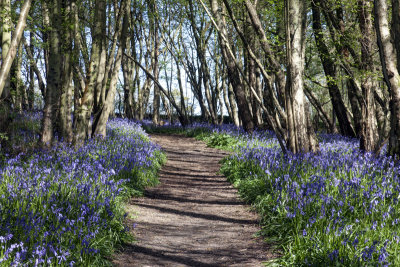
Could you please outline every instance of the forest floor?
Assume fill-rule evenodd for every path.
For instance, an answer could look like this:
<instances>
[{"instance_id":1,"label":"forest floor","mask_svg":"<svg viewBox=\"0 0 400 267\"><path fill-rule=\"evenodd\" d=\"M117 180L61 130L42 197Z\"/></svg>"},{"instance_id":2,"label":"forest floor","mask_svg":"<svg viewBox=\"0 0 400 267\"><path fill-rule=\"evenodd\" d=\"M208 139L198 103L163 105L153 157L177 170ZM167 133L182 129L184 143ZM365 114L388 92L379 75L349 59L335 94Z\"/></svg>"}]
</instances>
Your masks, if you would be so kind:
<instances>
[{"instance_id":1,"label":"forest floor","mask_svg":"<svg viewBox=\"0 0 400 267\"><path fill-rule=\"evenodd\" d=\"M160 185L146 190L144 197L131 199L127 205L127 210L133 218L129 222L136 225L132 232L135 236L136 242L124 246L123 250L114 256L113 265L118 266L226 266L262 266L262 262L278 257L272 247L255 235L259 232L258 217L252 210L239 199L236 189L223 176L218 173L220 167L219 162L227 153L217 149L207 147L203 142L190 138L178 135L159 135L155 134L151 136L152 141L160 145L167 154L168 160L159 173Z\"/></svg>"}]
</instances>

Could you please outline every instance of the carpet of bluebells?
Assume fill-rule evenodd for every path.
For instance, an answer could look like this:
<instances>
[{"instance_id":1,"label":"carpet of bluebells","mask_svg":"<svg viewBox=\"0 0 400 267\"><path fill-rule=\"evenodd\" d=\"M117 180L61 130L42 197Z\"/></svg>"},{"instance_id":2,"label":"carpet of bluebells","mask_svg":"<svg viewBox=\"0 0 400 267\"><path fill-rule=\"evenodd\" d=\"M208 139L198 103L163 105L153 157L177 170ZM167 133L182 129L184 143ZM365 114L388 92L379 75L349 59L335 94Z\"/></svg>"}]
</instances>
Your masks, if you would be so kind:
<instances>
[{"instance_id":1,"label":"carpet of bluebells","mask_svg":"<svg viewBox=\"0 0 400 267\"><path fill-rule=\"evenodd\" d=\"M254 145L254 141L264 134L257 133L247 137L249 141L246 145L239 146L236 153L225 160L222 169L225 174L238 188L241 195L255 206L262 215L265 235L283 240L284 255L278 263L288 265L297 264L306 266L327 265L363 266L370 265L384 266L389 265L398 266L400 262L398 250L400 238L400 165L391 158L383 155L379 156L361 152L358 148L358 140L335 135L319 134L321 152L317 154L283 155L271 133L266 133L266 138Z\"/></svg>"},{"instance_id":2,"label":"carpet of bluebells","mask_svg":"<svg viewBox=\"0 0 400 267\"><path fill-rule=\"evenodd\" d=\"M256 131L250 135L231 125L213 126L202 124L194 124L185 130L188 134L200 128L204 130L199 137L212 146L231 149L234 153L223 161L222 171L238 189L241 196L255 207L262 217L263 232L270 242L276 240L283 252L283 256L277 260L278 265L325 266L400 266L400 179L400 164L390 157L383 155L377 156L362 152L358 148L359 140L336 135L319 134L321 152L317 154L305 154L297 155L283 154L273 133L266 131ZM173 128L178 126L168 125Z\"/></svg>"},{"instance_id":3,"label":"carpet of bluebells","mask_svg":"<svg viewBox=\"0 0 400 267\"><path fill-rule=\"evenodd\" d=\"M109 248L129 236L124 220L126 215L123 208L123 201L127 196L127 191L134 190L154 182L157 171L164 157L157 146L151 143L141 127L136 123L120 119L113 119L107 125L107 139L91 139L79 148L73 148L62 143L58 144L50 151L36 151L28 155L21 154L5 161L0 167L0 266L41 266L45 265L78 266L86 266L106 263L104 256L110 252ZM38 138L34 135L26 136L31 139Z\"/></svg>"}]
</instances>

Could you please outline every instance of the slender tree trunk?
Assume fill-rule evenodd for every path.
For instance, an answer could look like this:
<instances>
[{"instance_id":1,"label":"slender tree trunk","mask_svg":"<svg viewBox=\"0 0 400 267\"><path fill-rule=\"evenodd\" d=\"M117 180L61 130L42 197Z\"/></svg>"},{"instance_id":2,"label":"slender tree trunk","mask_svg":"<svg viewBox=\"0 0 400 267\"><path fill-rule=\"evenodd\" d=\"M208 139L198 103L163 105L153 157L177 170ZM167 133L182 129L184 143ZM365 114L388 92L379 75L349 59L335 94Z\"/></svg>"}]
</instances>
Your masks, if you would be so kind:
<instances>
[{"instance_id":1,"label":"slender tree trunk","mask_svg":"<svg viewBox=\"0 0 400 267\"><path fill-rule=\"evenodd\" d=\"M21 73L22 75L22 65L23 59L22 42L20 42L17 54L17 60L13 63L15 63L15 79L12 83L14 84L14 93L15 95L14 100L14 109L18 112L19 112L23 111L25 106L24 103L24 95L25 87L22 78Z\"/></svg>"},{"instance_id":2,"label":"slender tree trunk","mask_svg":"<svg viewBox=\"0 0 400 267\"><path fill-rule=\"evenodd\" d=\"M397 57L395 47L391 41L391 37L388 16L388 8L386 0L374 0L375 18L375 24L377 35L378 45L380 50L381 56L382 69L391 93L390 109L391 111L391 128L388 153L392 155L400 156L400 76L397 67Z\"/></svg>"},{"instance_id":3,"label":"slender tree trunk","mask_svg":"<svg viewBox=\"0 0 400 267\"><path fill-rule=\"evenodd\" d=\"M142 87L138 102L139 104L139 119L142 120L144 119L146 115L147 107L149 99L150 90L151 80L150 78L146 78L146 79Z\"/></svg>"},{"instance_id":4,"label":"slender tree trunk","mask_svg":"<svg viewBox=\"0 0 400 267\"><path fill-rule=\"evenodd\" d=\"M2 0L3 5L2 11L6 13L3 18L2 41L2 57L3 61L1 65L0 74L0 99L4 98L8 98L9 90L9 74L12 63L16 55L19 44L21 40L30 8L31 4L31 0L25 0L24 4L21 10L18 22L12 40L11 37L11 11L10 0ZM9 10L9 12L6 11Z\"/></svg>"},{"instance_id":5,"label":"slender tree trunk","mask_svg":"<svg viewBox=\"0 0 400 267\"><path fill-rule=\"evenodd\" d=\"M1 14L2 20L2 45L1 43L2 51L2 63L1 67L3 67L5 61L8 53L10 49L11 41L11 29L12 25L11 14L11 0L1 0L1 9L4 12ZM10 76L11 75L7 74L4 79L4 87L3 92L0 87L0 103L4 100L8 103L2 103L2 107L0 109L6 108L6 106L11 107L11 97L10 80ZM9 71L11 71L12 63L11 63ZM4 112L5 115L9 112Z\"/></svg>"},{"instance_id":6,"label":"slender tree trunk","mask_svg":"<svg viewBox=\"0 0 400 267\"><path fill-rule=\"evenodd\" d=\"M87 71L86 84L79 102L76 113L73 142L78 145L83 143L84 140L88 137L89 125L94 99L94 88L96 84L97 76L99 68L101 53L102 37L105 30L102 21L102 14L106 6L106 0L97 0L95 3L95 9L93 14L94 18L94 22L91 53L90 54L91 56L88 70Z\"/></svg>"},{"instance_id":7,"label":"slender tree trunk","mask_svg":"<svg viewBox=\"0 0 400 267\"><path fill-rule=\"evenodd\" d=\"M34 76L34 71L32 65L29 65L29 87L27 97L28 104L28 108L29 110L33 110L34 108L35 96L34 87L35 89ZM34 49L34 43L33 45L34 39L34 34L31 30L30 35L30 50L33 51ZM33 62L33 57L32 60Z\"/></svg>"},{"instance_id":8,"label":"slender tree trunk","mask_svg":"<svg viewBox=\"0 0 400 267\"><path fill-rule=\"evenodd\" d=\"M148 2L150 12L151 12L149 20L150 20L150 29L151 33L150 35L154 44L153 49L151 52L152 57L152 61L153 75L156 80L158 80L159 74L159 52L160 44L158 30L159 32L158 23L160 23L157 18L158 18L158 12L157 5L155 0L149 0ZM154 124L159 124L160 120L160 90L156 83L153 83L153 109L152 120Z\"/></svg>"},{"instance_id":9,"label":"slender tree trunk","mask_svg":"<svg viewBox=\"0 0 400 267\"><path fill-rule=\"evenodd\" d=\"M116 90L116 85L124 51L125 51L126 37L129 24L130 12L130 8L127 7L128 1L129 0L125 0L121 3L121 7L120 11L123 15L123 22L121 31L114 38L120 39L120 45L118 48L111 74L110 82L105 99L98 114L95 118L93 125L93 136L99 136L106 137L106 126L110 113L113 113L114 106L114 102Z\"/></svg>"},{"instance_id":10,"label":"slender tree trunk","mask_svg":"<svg viewBox=\"0 0 400 267\"><path fill-rule=\"evenodd\" d=\"M129 119L133 119L134 117L134 111L135 107L134 103L135 83L134 68L134 63L125 56L123 56L122 67L124 82L123 89L124 87L124 113L125 117ZM130 54L131 54L131 37L132 38L130 34L127 34L126 43L126 52ZM134 57L135 55L132 54Z\"/></svg>"},{"instance_id":11,"label":"slender tree trunk","mask_svg":"<svg viewBox=\"0 0 400 267\"><path fill-rule=\"evenodd\" d=\"M374 83L373 42L373 27L372 18L373 0L362 1L358 1L359 22L362 36L361 41L361 69L363 72L361 84L362 92L364 101L361 103L362 121L362 126L360 140L360 149L366 151L375 151L377 145L378 137L375 109L374 88Z\"/></svg>"},{"instance_id":12,"label":"slender tree trunk","mask_svg":"<svg viewBox=\"0 0 400 267\"><path fill-rule=\"evenodd\" d=\"M219 29L222 32L219 32L219 41L221 45L222 54L227 67L228 77L233 87L238 105L240 115L245 131L250 132L254 131L254 124L252 118L251 112L246 98L246 94L244 86L241 79L241 75L235 62L236 59L232 57L231 52L229 54L230 44L226 36L228 36L227 33L225 20L221 13L217 0L210 0L213 14Z\"/></svg>"},{"instance_id":13,"label":"slender tree trunk","mask_svg":"<svg viewBox=\"0 0 400 267\"><path fill-rule=\"evenodd\" d=\"M94 116L98 115L104 103L105 99L105 95L106 87L105 83L109 78L108 74L111 67L114 56L115 47L109 48L109 44L107 37L107 13L106 15L107 6L107 2L99 12L100 15L99 20L100 26L103 30L100 34L101 38L98 42L100 51L99 62L97 70L97 74L96 81L94 87L94 99L93 112ZM108 48L111 52L110 56L107 55ZM110 29L108 31L111 35ZM114 23L118 25L118 22ZM111 25L109 22L109 28ZM117 31L117 29L114 30Z\"/></svg>"},{"instance_id":14,"label":"slender tree trunk","mask_svg":"<svg viewBox=\"0 0 400 267\"><path fill-rule=\"evenodd\" d=\"M196 51L198 58L200 62L200 68L203 85L207 103L208 105L208 109L211 119L214 124L217 124L216 111L214 103L213 103L210 91L211 85L210 86L211 80L210 73L207 62L206 57L206 43L203 29L197 27L195 13L193 9L193 1L189 0L190 14L189 12L191 26L196 46Z\"/></svg>"},{"instance_id":15,"label":"slender tree trunk","mask_svg":"<svg viewBox=\"0 0 400 267\"><path fill-rule=\"evenodd\" d=\"M322 29L320 11L319 2L320 0L312 1L313 27L316 44L326 77L329 93L331 98L332 106L336 115L338 119L341 134L352 137L355 137L355 133L353 129L350 121L346 112L346 109L338 86L338 82L337 73L334 60L331 58L329 50L324 37Z\"/></svg>"},{"instance_id":16,"label":"slender tree trunk","mask_svg":"<svg viewBox=\"0 0 400 267\"><path fill-rule=\"evenodd\" d=\"M394 42L396 50L397 58L397 69L400 70L400 1L398 0L392 0L392 29Z\"/></svg>"},{"instance_id":17,"label":"slender tree trunk","mask_svg":"<svg viewBox=\"0 0 400 267\"><path fill-rule=\"evenodd\" d=\"M232 84L228 80L228 96L230 105L232 112L232 118L234 123L237 127L241 126L240 118L239 117L239 113L236 100L235 95Z\"/></svg>"},{"instance_id":18,"label":"slender tree trunk","mask_svg":"<svg viewBox=\"0 0 400 267\"><path fill-rule=\"evenodd\" d=\"M228 96L228 87L225 82L223 78L221 82L222 83L221 88L223 95L224 103L226 107L229 116L233 121L233 116L234 116L232 112L232 108L231 108Z\"/></svg>"},{"instance_id":19,"label":"slender tree trunk","mask_svg":"<svg viewBox=\"0 0 400 267\"><path fill-rule=\"evenodd\" d=\"M278 94L278 98L284 99L285 87L286 80L285 79L285 75L281 67L281 65L276 57L274 52L271 48L268 41L267 36L264 30L261 22L257 13L255 5L249 0L246 0L245 3L246 9L249 15L249 17L256 34L259 35L260 45L264 52L270 69L273 74L277 77L276 80L277 89Z\"/></svg>"},{"instance_id":20,"label":"slender tree trunk","mask_svg":"<svg viewBox=\"0 0 400 267\"><path fill-rule=\"evenodd\" d=\"M180 94L180 109L181 109L183 114L186 118L186 120L188 120L187 115L187 109L185 104L184 91L183 85L182 83L180 67L178 60L176 59L175 61L177 69L177 78Z\"/></svg>"},{"instance_id":21,"label":"slender tree trunk","mask_svg":"<svg viewBox=\"0 0 400 267\"><path fill-rule=\"evenodd\" d=\"M304 82L305 44L306 16L307 4L301 0L287 0L286 5L287 31L286 35L287 55L288 65L287 69L286 100L287 120L288 134L287 147L292 153L309 152L317 152L319 149L317 141L310 119L309 109L305 102L304 89Z\"/></svg>"},{"instance_id":22,"label":"slender tree trunk","mask_svg":"<svg viewBox=\"0 0 400 267\"><path fill-rule=\"evenodd\" d=\"M63 63L60 68L61 70L61 86L60 109L59 119L60 127L60 136L65 142L71 143L73 138L72 129L72 102L71 104L72 96L72 53L73 53L72 49L73 29L66 25L73 25L73 20L74 18L71 12L71 8L70 4L62 0L63 4L61 8L62 18L63 19L62 23L61 40L62 40L61 49L63 57Z\"/></svg>"},{"instance_id":23,"label":"slender tree trunk","mask_svg":"<svg viewBox=\"0 0 400 267\"><path fill-rule=\"evenodd\" d=\"M256 68L255 74L256 78L256 88L255 86L256 91L259 96L262 96L263 92L262 91L262 85L260 69L257 65ZM256 123L260 128L264 123L262 115L262 108L258 102L256 101L254 102L258 104L254 106L258 107L252 112L255 114L257 123Z\"/></svg>"},{"instance_id":24,"label":"slender tree trunk","mask_svg":"<svg viewBox=\"0 0 400 267\"><path fill-rule=\"evenodd\" d=\"M331 121L330 121L328 116L320 104L317 99L317 97L315 97L310 89L305 86L305 93L310 102L318 112L321 116L324 123L327 129L329 129L331 133L334 133L335 131L334 123Z\"/></svg>"}]
</instances>

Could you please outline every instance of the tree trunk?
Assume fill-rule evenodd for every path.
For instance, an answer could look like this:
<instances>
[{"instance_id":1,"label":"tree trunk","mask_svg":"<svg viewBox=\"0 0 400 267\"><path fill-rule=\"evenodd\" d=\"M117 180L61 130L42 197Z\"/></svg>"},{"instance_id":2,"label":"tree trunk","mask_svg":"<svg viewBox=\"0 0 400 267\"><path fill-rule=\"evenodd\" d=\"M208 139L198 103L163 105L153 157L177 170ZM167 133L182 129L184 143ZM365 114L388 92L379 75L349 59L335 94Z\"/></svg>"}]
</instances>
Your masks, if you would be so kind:
<instances>
[{"instance_id":1,"label":"tree trunk","mask_svg":"<svg viewBox=\"0 0 400 267\"><path fill-rule=\"evenodd\" d=\"M109 72L113 62L114 56L115 47L114 42L110 49L109 44L107 37L107 12L106 14L107 6L107 0L106 2L99 12L100 16L98 19L98 23L102 26L99 27L104 30L97 34L101 35L100 40L98 40L98 43L100 51L99 62L97 70L97 75L94 87L94 99L93 112L94 116L97 116L101 110L104 103L105 102L106 84L105 84L109 77ZM108 48L111 52L110 55L107 54ZM117 20L114 24L118 25ZM111 36L110 30L108 31ZM111 25L109 22L109 28ZM117 29L114 30L117 31Z\"/></svg>"},{"instance_id":2,"label":"tree trunk","mask_svg":"<svg viewBox=\"0 0 400 267\"><path fill-rule=\"evenodd\" d=\"M318 112L321 116L326 128L330 130L331 134L335 132L334 122L330 121L328 116L320 104L317 99L317 97L315 97L310 89L305 86L305 93L310 102Z\"/></svg>"},{"instance_id":3,"label":"tree trunk","mask_svg":"<svg viewBox=\"0 0 400 267\"><path fill-rule=\"evenodd\" d=\"M212 100L210 91L211 85L210 87L211 80L210 73L208 65L206 58L206 46L207 44L205 40L204 31L202 28L199 29L196 24L196 20L195 13L193 9L193 1L189 0L189 4L190 12L189 14L191 26L196 46L196 53L198 58L200 62L200 68L203 85L207 103L208 105L208 113L210 114L213 124L217 124L216 109Z\"/></svg>"},{"instance_id":4,"label":"tree trunk","mask_svg":"<svg viewBox=\"0 0 400 267\"><path fill-rule=\"evenodd\" d=\"M199 103L201 112L201 119L204 121L208 121L211 116L208 109L206 108L203 97L201 83L202 85L202 72L198 71L199 75L197 76L196 74L197 72L195 68L191 62L187 59L188 65L188 74L192 88L193 94L194 92L195 97Z\"/></svg>"},{"instance_id":5,"label":"tree trunk","mask_svg":"<svg viewBox=\"0 0 400 267\"><path fill-rule=\"evenodd\" d=\"M128 30L130 14L130 8L127 8L128 0L126 0L121 3L120 11L123 19L122 28L114 37L120 40L120 44L118 48L116 56L115 55L114 65L112 69L111 76L108 89L103 104L102 102L101 108L96 115L94 119L93 128L93 136L99 136L106 137L106 125L109 118L110 113L113 113L114 106L114 102L116 90L116 85L118 78L119 71L121 67L122 58L125 50L127 30ZM108 82L103 82L104 85ZM109 77L107 74L105 78ZM115 41L113 39L113 44ZM113 55L113 53L110 54Z\"/></svg>"},{"instance_id":6,"label":"tree trunk","mask_svg":"<svg viewBox=\"0 0 400 267\"><path fill-rule=\"evenodd\" d=\"M286 0L286 6L287 30L286 34L287 54L288 65L287 70L286 99L288 138L286 146L292 153L309 152L317 152L319 149L316 137L313 129L311 125L309 110L305 102L304 89L304 84L305 46L306 14L307 4L301 0Z\"/></svg>"},{"instance_id":7,"label":"tree trunk","mask_svg":"<svg viewBox=\"0 0 400 267\"><path fill-rule=\"evenodd\" d=\"M361 41L361 63L362 77L361 86L364 101L361 104L362 120L360 142L360 149L366 151L375 151L377 145L378 137L375 109L374 88L374 77L373 48L373 34L372 11L373 0L366 1L358 1L359 23L362 36Z\"/></svg>"},{"instance_id":8,"label":"tree trunk","mask_svg":"<svg viewBox=\"0 0 400 267\"><path fill-rule=\"evenodd\" d=\"M237 127L241 126L240 118L239 117L237 104L233 87L230 81L228 81L228 96L230 105L232 112L232 118L234 123Z\"/></svg>"},{"instance_id":9,"label":"tree trunk","mask_svg":"<svg viewBox=\"0 0 400 267\"><path fill-rule=\"evenodd\" d=\"M331 98L332 106L336 115L338 119L341 134L346 136L355 137L355 133L348 116L346 110L338 85L337 70L336 72L335 63L330 54L328 47L324 38L322 29L320 11L319 2L320 0L316 1L312 1L313 26L314 34L315 39L320 58L322 63L326 78L329 92Z\"/></svg>"},{"instance_id":10,"label":"tree trunk","mask_svg":"<svg viewBox=\"0 0 400 267\"><path fill-rule=\"evenodd\" d=\"M12 40L11 37L11 13L10 0L3 0L3 7L2 11L5 11L6 14L3 20L2 41L2 55L3 61L1 65L0 74L0 100L4 97L8 97L9 88L5 87L9 85L9 74L12 63L16 55L18 47L22 37L26 24L26 19L27 19L31 4L31 0L26 0L21 10L18 22ZM9 12L6 12L8 8ZM5 94L2 92L5 91Z\"/></svg>"},{"instance_id":11,"label":"tree trunk","mask_svg":"<svg viewBox=\"0 0 400 267\"><path fill-rule=\"evenodd\" d=\"M177 69L177 78L180 94L180 108L182 111L183 115L186 119L188 121L187 115L187 111L185 103L184 92L181 76L180 66L178 60L176 59L175 61Z\"/></svg>"},{"instance_id":12,"label":"tree trunk","mask_svg":"<svg viewBox=\"0 0 400 267\"><path fill-rule=\"evenodd\" d=\"M388 154L393 155L400 156L400 76L397 67L397 57L395 47L391 42L391 38L388 17L388 8L386 0L374 0L375 18L375 25L377 34L377 38L381 55L382 70L387 80L391 95L390 107L391 113L391 129L390 133Z\"/></svg>"},{"instance_id":13,"label":"tree trunk","mask_svg":"<svg viewBox=\"0 0 400 267\"><path fill-rule=\"evenodd\" d=\"M135 108L134 101L135 85L134 74L133 76L134 70L134 63L125 56L123 56L122 64L122 68L124 83L123 87L124 91L124 114L126 118L130 119L134 119L134 112ZM131 34L127 34L126 43L126 52L134 56L137 56L131 52Z\"/></svg>"},{"instance_id":14,"label":"tree trunk","mask_svg":"<svg viewBox=\"0 0 400 267\"><path fill-rule=\"evenodd\" d=\"M393 36L397 57L397 69L400 70L400 1L398 0L392 0L392 28Z\"/></svg>"},{"instance_id":15,"label":"tree trunk","mask_svg":"<svg viewBox=\"0 0 400 267\"><path fill-rule=\"evenodd\" d=\"M11 14L11 0L1 0L1 9L4 12L1 14L2 22L1 20L2 32L2 41L1 45L2 49L2 66L1 64L2 70L7 57L8 53L10 49L11 41L11 29L12 25ZM0 105L3 107L0 107L1 111L4 109L8 110L12 105L11 93L10 82L10 75L8 72L6 76L5 74L3 89L0 87ZM12 68L12 61L9 68L9 73ZM8 111L3 113L8 115ZM0 85L1 87L1 80L0 81ZM1 79L1 75L0 78Z\"/></svg>"},{"instance_id":16,"label":"tree trunk","mask_svg":"<svg viewBox=\"0 0 400 267\"><path fill-rule=\"evenodd\" d=\"M221 32L219 32L219 40L224 60L227 67L228 77L235 93L236 98L239 110L239 114L241 118L243 125L244 130L251 133L254 129L254 125L251 113L246 97L245 89L241 79L241 75L235 62L236 59L232 57L234 54L229 53L230 45L229 40L226 39L227 33L226 25L225 20L221 13L217 0L211 0L212 11L217 24Z\"/></svg>"},{"instance_id":17,"label":"tree trunk","mask_svg":"<svg viewBox=\"0 0 400 267\"><path fill-rule=\"evenodd\" d=\"M50 146L53 140L55 130L59 128L58 120L61 91L61 70L60 66L62 66L61 49L60 50L61 44L60 27L62 23L61 16L61 5L60 0L54 1L43 7L43 12L48 13L44 15L50 18L51 25L48 34L48 62L47 85L44 111L43 109L42 127L40 139L40 143L44 146Z\"/></svg>"},{"instance_id":18,"label":"tree trunk","mask_svg":"<svg viewBox=\"0 0 400 267\"><path fill-rule=\"evenodd\" d=\"M277 77L276 82L277 88L278 98L284 99L285 87L285 75L281 67L281 65L277 59L274 52L271 48L268 41L267 36L264 30L261 22L257 13L255 5L249 0L246 0L245 3L246 9L249 15L250 20L255 31L255 32L259 37L261 47L265 54L268 63L269 69L270 67L272 73Z\"/></svg>"},{"instance_id":19,"label":"tree trunk","mask_svg":"<svg viewBox=\"0 0 400 267\"><path fill-rule=\"evenodd\" d=\"M229 117L233 120L233 116L232 109L230 105L228 95L226 82L225 82L223 78L221 82L222 83L221 88L223 95L224 103L228 113Z\"/></svg>"},{"instance_id":20,"label":"tree trunk","mask_svg":"<svg viewBox=\"0 0 400 267\"><path fill-rule=\"evenodd\" d=\"M22 72L23 53L22 48L22 42L20 42L17 55L17 59L18 60L14 61L15 65L15 75L15 79L12 83L15 91L14 92L15 95L14 100L14 109L18 112L25 110L25 105L24 96L25 88L24 83L21 76Z\"/></svg>"},{"instance_id":21,"label":"tree trunk","mask_svg":"<svg viewBox=\"0 0 400 267\"><path fill-rule=\"evenodd\" d=\"M59 119L60 127L60 137L66 142L71 143L73 138L72 129L72 102L72 53L73 53L72 49L73 29L72 29L66 25L74 25L73 21L74 17L71 11L71 7L68 1L62 1L61 13L63 21L62 22L61 41L62 39L61 49L63 57L63 63L60 67L61 71L61 86L60 109Z\"/></svg>"},{"instance_id":22,"label":"tree trunk","mask_svg":"<svg viewBox=\"0 0 400 267\"><path fill-rule=\"evenodd\" d=\"M159 58L158 60L159 54L160 42L158 32L159 31L158 24L161 23L157 20L158 14L157 5L155 0L149 0L149 9L151 13L150 16L150 29L154 44L153 51L151 52L152 56L152 61L153 75L156 80L158 80L159 74ZM152 120L154 124L159 124L160 120L160 90L157 84L153 82L153 113Z\"/></svg>"},{"instance_id":23,"label":"tree trunk","mask_svg":"<svg viewBox=\"0 0 400 267\"><path fill-rule=\"evenodd\" d=\"M30 65L29 70L29 87L27 95L28 107L29 110L33 110L34 108L35 97L34 86L35 88L34 79L34 71L32 65ZM30 35L30 50L33 51L34 47L34 43L33 45L34 39L34 34L31 30ZM33 62L33 58L32 56L32 60Z\"/></svg>"},{"instance_id":24,"label":"tree trunk","mask_svg":"<svg viewBox=\"0 0 400 267\"><path fill-rule=\"evenodd\" d=\"M93 103L94 101L94 88L96 84L97 77L99 66L101 54L102 34L105 30L104 25L102 22L102 14L106 6L106 0L99 0L95 2L95 9L93 14L94 20L92 43L90 63L87 71L87 75L85 87L81 98L77 107L75 122L74 133L74 137L73 142L77 145L82 144L84 140L88 137L89 125L91 117Z\"/></svg>"}]
</instances>

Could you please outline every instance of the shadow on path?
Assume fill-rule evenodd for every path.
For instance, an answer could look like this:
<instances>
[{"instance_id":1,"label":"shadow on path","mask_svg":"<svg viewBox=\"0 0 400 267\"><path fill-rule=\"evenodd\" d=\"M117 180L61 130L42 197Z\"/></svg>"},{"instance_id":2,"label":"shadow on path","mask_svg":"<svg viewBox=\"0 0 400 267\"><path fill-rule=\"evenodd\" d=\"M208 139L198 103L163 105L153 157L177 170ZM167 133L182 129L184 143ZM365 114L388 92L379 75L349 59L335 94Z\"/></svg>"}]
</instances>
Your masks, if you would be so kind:
<instances>
[{"instance_id":1,"label":"shadow on path","mask_svg":"<svg viewBox=\"0 0 400 267\"><path fill-rule=\"evenodd\" d=\"M222 266L251 267L262 266L262 262L278 257L271 246L255 235L260 230L258 226L258 216L238 198L237 190L219 173L221 159L228 154L219 150L206 147L204 143L193 139L181 136L153 135L152 140L160 145L167 154L168 160L159 173L160 183L157 187L147 189L143 197L131 199L127 205L126 209L133 219L128 219L127 223L136 225L132 232L136 240L135 244L126 244L122 250L114 256L113 265L118 266L136 266L140 267L169 266L173 267L182 266Z\"/></svg>"}]
</instances>

